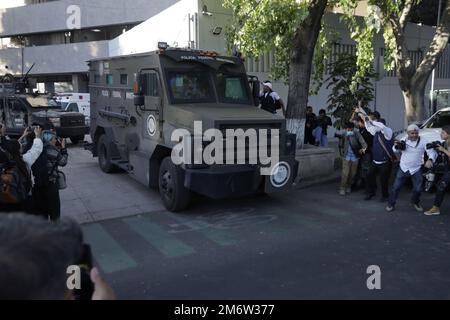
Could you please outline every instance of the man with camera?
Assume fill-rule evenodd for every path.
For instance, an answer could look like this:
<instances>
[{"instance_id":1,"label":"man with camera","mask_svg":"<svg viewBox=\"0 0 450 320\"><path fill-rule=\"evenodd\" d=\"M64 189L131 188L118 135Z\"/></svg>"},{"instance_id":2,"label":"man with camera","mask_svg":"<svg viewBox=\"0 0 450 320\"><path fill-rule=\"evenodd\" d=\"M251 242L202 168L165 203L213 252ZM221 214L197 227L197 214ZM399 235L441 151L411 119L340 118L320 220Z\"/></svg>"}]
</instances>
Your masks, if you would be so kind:
<instances>
[{"instance_id":1,"label":"man with camera","mask_svg":"<svg viewBox=\"0 0 450 320\"><path fill-rule=\"evenodd\" d=\"M431 209L423 213L426 215L440 215L440 208L444 199L445 192L450 182L449 166L450 162L449 160L450 158L450 126L448 125L442 128L441 135L441 139L444 140L444 144L438 141L428 144L427 147L433 148L442 156L442 160L444 165L444 173L437 185L434 203Z\"/></svg>"},{"instance_id":2,"label":"man with camera","mask_svg":"<svg viewBox=\"0 0 450 320\"><path fill-rule=\"evenodd\" d=\"M381 202L385 202L388 198L389 195L388 188L389 179L392 167L393 155L391 150L393 133L391 128L387 127L384 120L379 118L382 116L376 111L372 112L368 115L366 113L361 107L356 107L355 112L364 122L365 128L373 137L371 152L372 160L368 169L366 180L367 184L366 191L366 196L363 200L370 200L375 196L377 181L377 176L379 176L382 196L380 200Z\"/></svg>"},{"instance_id":3,"label":"man with camera","mask_svg":"<svg viewBox=\"0 0 450 320\"><path fill-rule=\"evenodd\" d=\"M386 211L390 212L394 210L397 199L401 188L407 179L411 178L413 184L413 188L411 202L416 211L423 212L423 208L420 204L420 197L422 189L423 180L422 169L424 152L427 152L428 158L425 164L425 168L431 168L437 157L437 152L433 149L427 149L427 142L419 136L419 127L414 124L408 126L407 131L407 137L399 141L395 141L395 144L393 150L401 154L400 163L400 167L397 173L393 187L390 194Z\"/></svg>"}]
</instances>

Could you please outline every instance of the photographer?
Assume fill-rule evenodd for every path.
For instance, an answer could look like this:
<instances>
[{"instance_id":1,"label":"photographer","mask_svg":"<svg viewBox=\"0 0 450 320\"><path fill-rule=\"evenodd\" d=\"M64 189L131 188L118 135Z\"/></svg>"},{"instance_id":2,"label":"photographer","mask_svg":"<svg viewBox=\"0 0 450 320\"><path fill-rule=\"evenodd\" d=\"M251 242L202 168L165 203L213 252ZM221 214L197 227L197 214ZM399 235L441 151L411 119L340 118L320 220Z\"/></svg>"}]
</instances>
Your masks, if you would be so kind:
<instances>
[{"instance_id":1,"label":"photographer","mask_svg":"<svg viewBox=\"0 0 450 320\"><path fill-rule=\"evenodd\" d=\"M0 270L0 300L72 300L76 297L76 293L68 288L67 284L70 275L66 272L69 265L80 265L85 262L83 258L84 252L82 230L76 222L69 220L64 220L57 223L50 223L38 217L18 213L14 214L0 215ZM107 283L103 280L96 268L91 268L90 275L93 286L83 286L83 281L80 290L93 300L106 300L115 299L114 293Z\"/></svg>"},{"instance_id":2,"label":"photographer","mask_svg":"<svg viewBox=\"0 0 450 320\"><path fill-rule=\"evenodd\" d=\"M436 143L435 144L437 148L435 150L439 152L442 156L444 164L444 174L440 180L437 184L437 188L434 203L432 208L424 213L426 215L440 215L440 208L444 199L446 189L450 182L449 166L450 164L450 149L449 151L450 143L450 126L448 125L442 128L441 135L441 139L444 140L443 145Z\"/></svg>"},{"instance_id":3,"label":"photographer","mask_svg":"<svg viewBox=\"0 0 450 320\"><path fill-rule=\"evenodd\" d=\"M416 211L423 212L423 209L420 204L420 197L422 189L423 179L422 170L423 160L423 156L426 150L429 158L425 164L425 168L431 168L438 155L435 150L426 148L427 142L419 136L419 127L413 124L407 127L407 137L400 141L396 141L393 150L397 152L401 153L400 163L400 167L397 173L395 180L389 199L386 211L390 212L394 210L397 199L401 188L407 179L411 178L413 184L413 188L411 202Z\"/></svg>"},{"instance_id":4,"label":"photographer","mask_svg":"<svg viewBox=\"0 0 450 320\"><path fill-rule=\"evenodd\" d=\"M380 178L381 191L382 195L380 201L383 202L387 201L389 195L388 188L389 179L392 167L393 158L394 156L391 151L392 145L392 139L393 133L391 128L387 127L384 120L380 119L380 115L377 111L371 112L369 117L362 108L358 107L354 110L363 121L366 129L373 137L373 141L371 151L371 156L372 160L368 169L366 180L367 184L366 191L366 196L363 200L371 200L375 195L378 175Z\"/></svg>"},{"instance_id":5,"label":"photographer","mask_svg":"<svg viewBox=\"0 0 450 320\"><path fill-rule=\"evenodd\" d=\"M351 193L351 187L358 168L358 163L361 155L365 154L367 147L367 145L363 138L352 122L346 122L344 130L345 128L344 134L340 135L338 134L334 135L339 138L339 144L340 148L343 152L341 153L342 159L342 169L341 182L339 194L343 196L347 193Z\"/></svg>"},{"instance_id":6,"label":"photographer","mask_svg":"<svg viewBox=\"0 0 450 320\"><path fill-rule=\"evenodd\" d=\"M35 183L33 189L33 207L35 214L50 218L50 220L55 221L60 218L60 201L58 179L58 167L67 165L68 155L65 145L65 141L58 139L55 132L47 130L43 132L42 138L44 145L44 149L41 155L32 167Z\"/></svg>"}]
</instances>

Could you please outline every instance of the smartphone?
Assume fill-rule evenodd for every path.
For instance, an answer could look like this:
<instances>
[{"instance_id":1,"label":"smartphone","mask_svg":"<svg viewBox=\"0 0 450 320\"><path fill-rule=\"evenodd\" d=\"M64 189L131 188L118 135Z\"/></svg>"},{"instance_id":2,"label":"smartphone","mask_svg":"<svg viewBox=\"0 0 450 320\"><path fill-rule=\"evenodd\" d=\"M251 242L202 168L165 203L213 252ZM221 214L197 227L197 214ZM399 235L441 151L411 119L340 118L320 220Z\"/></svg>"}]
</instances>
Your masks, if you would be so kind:
<instances>
[{"instance_id":1,"label":"smartphone","mask_svg":"<svg viewBox=\"0 0 450 320\"><path fill-rule=\"evenodd\" d=\"M74 289L74 292L73 292L75 300L91 300L94 290L94 285L91 280L90 273L93 267L92 259L92 255L90 246L86 244L83 244L82 255L80 260L77 265L80 267L81 275L81 282L80 280L81 288L79 289Z\"/></svg>"}]
</instances>

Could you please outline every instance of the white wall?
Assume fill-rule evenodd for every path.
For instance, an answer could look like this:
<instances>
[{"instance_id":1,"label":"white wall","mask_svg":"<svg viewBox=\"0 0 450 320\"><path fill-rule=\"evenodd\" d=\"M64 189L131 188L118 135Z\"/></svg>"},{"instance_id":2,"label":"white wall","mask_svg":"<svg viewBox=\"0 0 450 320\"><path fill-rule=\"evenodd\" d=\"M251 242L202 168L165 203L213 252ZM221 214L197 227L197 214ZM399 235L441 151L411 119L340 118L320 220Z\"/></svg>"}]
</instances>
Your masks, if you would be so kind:
<instances>
[{"instance_id":1,"label":"white wall","mask_svg":"<svg viewBox=\"0 0 450 320\"><path fill-rule=\"evenodd\" d=\"M109 46L109 55L114 56L138 53L146 52L156 50L158 42L166 42L172 46L187 47L189 39L189 26L191 26L191 40L195 39L193 23L189 21L188 16L196 13L198 8L196 0L181 0L159 13L118 37L110 41Z\"/></svg>"},{"instance_id":2,"label":"white wall","mask_svg":"<svg viewBox=\"0 0 450 320\"><path fill-rule=\"evenodd\" d=\"M30 74L65 74L87 72L88 68L86 61L93 59L107 56L108 41L99 41L97 42L88 42L71 44L33 47L27 47L23 49L8 49L0 50L0 74L8 73L21 74L22 70L22 51L24 59L24 72L34 63L37 63ZM6 64L10 69L5 69Z\"/></svg>"},{"instance_id":3,"label":"white wall","mask_svg":"<svg viewBox=\"0 0 450 320\"><path fill-rule=\"evenodd\" d=\"M87 0L71 0L69 1L55 1L44 3L4 9L0 9L0 36L4 36L37 33L67 30L67 21L70 16L67 12L68 7L72 5L79 6L81 13L80 18L81 28L85 28L119 24L133 23L145 20L164 10L180 0Z\"/></svg>"}]
</instances>

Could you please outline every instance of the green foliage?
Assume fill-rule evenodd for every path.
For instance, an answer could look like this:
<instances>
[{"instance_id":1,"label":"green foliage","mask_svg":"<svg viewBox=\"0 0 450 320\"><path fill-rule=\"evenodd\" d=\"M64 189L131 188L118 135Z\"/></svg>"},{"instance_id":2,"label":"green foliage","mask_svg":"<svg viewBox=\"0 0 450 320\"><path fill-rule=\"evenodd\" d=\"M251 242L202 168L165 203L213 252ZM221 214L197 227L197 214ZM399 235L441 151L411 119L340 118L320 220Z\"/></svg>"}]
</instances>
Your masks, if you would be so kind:
<instances>
[{"instance_id":1,"label":"green foliage","mask_svg":"<svg viewBox=\"0 0 450 320\"><path fill-rule=\"evenodd\" d=\"M292 46L292 40L298 27L308 14L307 7L308 1L284 0L224 0L223 6L232 10L234 19L232 27L227 29L227 38L229 46L228 50L231 51L235 45L243 55L247 57L258 58L262 53L274 50L275 56L275 64L272 70L272 77L275 79L287 79L289 70L289 57Z\"/></svg>"},{"instance_id":2,"label":"green foliage","mask_svg":"<svg viewBox=\"0 0 450 320\"><path fill-rule=\"evenodd\" d=\"M374 70L369 68L367 75L359 79L356 83L356 87L353 87L353 78L358 69L357 64L357 57L347 53L341 53L337 58L330 66L331 72L328 78L325 80L327 84L327 89L332 88L327 101L328 105L328 109L336 120L333 125L337 128L342 128L345 122L349 120L352 114L354 106L358 106L358 101L362 101L362 106L367 106L374 98L374 91L371 79L376 77Z\"/></svg>"},{"instance_id":3,"label":"green foliage","mask_svg":"<svg viewBox=\"0 0 450 320\"><path fill-rule=\"evenodd\" d=\"M323 84L323 77L325 70L327 66L327 61L331 57L332 51L332 45L340 40L339 33L332 28L325 25L322 20L322 26L321 30L319 34L318 43L316 44L315 51L313 58L313 63L312 82L310 90L310 95L317 95L320 89Z\"/></svg>"}]
</instances>

